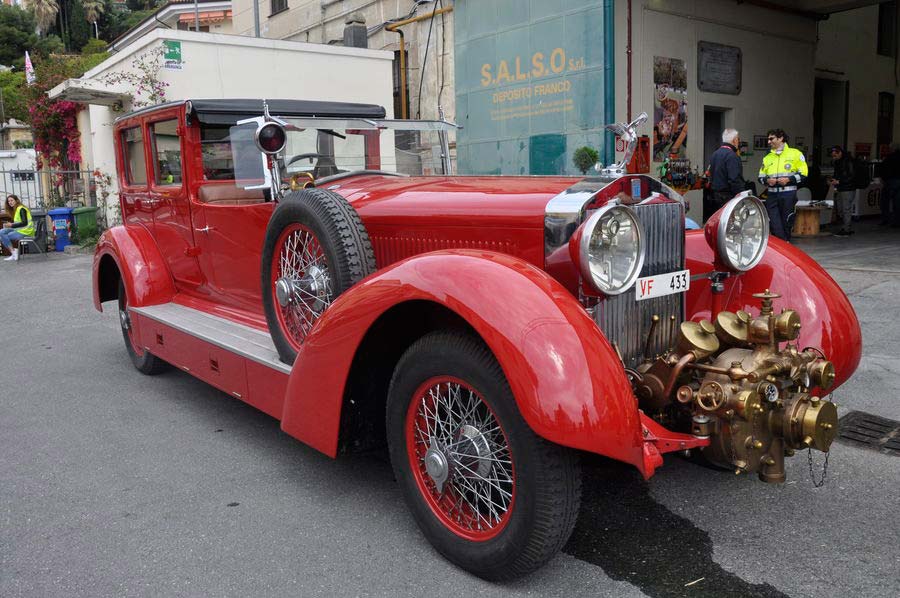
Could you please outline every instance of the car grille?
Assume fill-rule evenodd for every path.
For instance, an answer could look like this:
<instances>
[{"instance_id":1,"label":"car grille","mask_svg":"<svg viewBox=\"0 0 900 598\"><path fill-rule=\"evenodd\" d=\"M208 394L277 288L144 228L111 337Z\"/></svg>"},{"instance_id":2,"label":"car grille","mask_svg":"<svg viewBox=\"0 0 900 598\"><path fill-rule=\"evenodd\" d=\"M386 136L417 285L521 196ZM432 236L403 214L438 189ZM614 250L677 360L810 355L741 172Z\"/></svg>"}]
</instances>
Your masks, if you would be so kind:
<instances>
[{"instance_id":1,"label":"car grille","mask_svg":"<svg viewBox=\"0 0 900 598\"><path fill-rule=\"evenodd\" d=\"M678 327L684 318L684 292L636 302L635 290L629 290L621 294L609 297L600 302L594 311L594 319L609 341L619 350L626 367L636 367L644 358L644 351L653 315L661 317L646 357L658 355L673 347L677 337ZM658 203L632 206L644 229L646 248L646 257L640 277L684 269L684 209L681 203Z\"/></svg>"}]
</instances>

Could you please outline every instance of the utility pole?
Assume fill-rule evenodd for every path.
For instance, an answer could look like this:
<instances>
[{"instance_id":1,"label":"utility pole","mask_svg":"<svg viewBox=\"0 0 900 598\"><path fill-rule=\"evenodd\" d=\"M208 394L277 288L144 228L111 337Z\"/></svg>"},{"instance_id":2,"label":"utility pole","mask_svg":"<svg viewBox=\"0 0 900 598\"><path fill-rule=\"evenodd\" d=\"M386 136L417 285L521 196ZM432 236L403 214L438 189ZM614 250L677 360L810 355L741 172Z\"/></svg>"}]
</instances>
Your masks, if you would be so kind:
<instances>
[{"instance_id":1,"label":"utility pole","mask_svg":"<svg viewBox=\"0 0 900 598\"><path fill-rule=\"evenodd\" d=\"M199 26L199 9L198 0L194 0L195 31L198 32L200 31Z\"/></svg>"},{"instance_id":2,"label":"utility pole","mask_svg":"<svg viewBox=\"0 0 900 598\"><path fill-rule=\"evenodd\" d=\"M259 0L253 0L254 25L255 37L260 38L260 31L259 8Z\"/></svg>"}]
</instances>

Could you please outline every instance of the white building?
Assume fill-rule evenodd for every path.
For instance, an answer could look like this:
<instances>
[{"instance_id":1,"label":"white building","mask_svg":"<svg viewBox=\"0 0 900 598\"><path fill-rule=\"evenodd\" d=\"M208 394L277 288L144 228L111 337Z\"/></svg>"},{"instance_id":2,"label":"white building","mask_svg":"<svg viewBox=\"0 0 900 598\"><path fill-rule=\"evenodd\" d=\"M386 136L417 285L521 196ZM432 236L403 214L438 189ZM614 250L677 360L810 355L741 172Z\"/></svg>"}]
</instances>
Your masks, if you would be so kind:
<instances>
[{"instance_id":1,"label":"white building","mask_svg":"<svg viewBox=\"0 0 900 598\"><path fill-rule=\"evenodd\" d=\"M135 61L151 52L166 48L169 57L157 77L166 84L164 101L194 98L289 98L371 103L385 106L391 117L392 96L391 75L393 54L381 51L158 28L151 31L132 44L121 49L79 79L70 79L49 92L50 97L82 102L88 108L79 112L78 120L84 164L108 174L115 174L115 158L111 125L115 118L135 107L133 99L147 99L127 83L119 82L121 74L135 71Z\"/></svg>"}]
</instances>

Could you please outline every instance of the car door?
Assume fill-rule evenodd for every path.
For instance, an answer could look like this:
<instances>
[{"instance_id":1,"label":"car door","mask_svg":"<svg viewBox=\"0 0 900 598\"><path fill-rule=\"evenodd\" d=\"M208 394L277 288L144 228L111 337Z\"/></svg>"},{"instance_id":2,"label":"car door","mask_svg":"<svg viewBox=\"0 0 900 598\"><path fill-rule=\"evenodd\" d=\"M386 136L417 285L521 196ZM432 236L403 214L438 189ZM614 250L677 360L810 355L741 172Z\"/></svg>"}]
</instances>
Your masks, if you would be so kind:
<instances>
[{"instance_id":1,"label":"car door","mask_svg":"<svg viewBox=\"0 0 900 598\"><path fill-rule=\"evenodd\" d=\"M197 257L198 250L196 246L184 167L184 128L181 124L179 106L156 113L146 127L149 156L149 189L148 194L152 209L154 233L159 247L179 287L197 288L204 283Z\"/></svg>"},{"instance_id":2,"label":"car door","mask_svg":"<svg viewBox=\"0 0 900 598\"><path fill-rule=\"evenodd\" d=\"M199 252L199 262L218 301L230 306L263 315L259 276L260 259L266 227L274 206L271 202L266 202L263 189L246 189L262 181L245 179L242 175L247 162L254 157L261 162L260 154L251 137L244 140L246 147L235 149L234 125L214 123L191 128L190 135L199 152L195 152L200 163L196 171L200 173L191 202L195 239Z\"/></svg>"}]
</instances>

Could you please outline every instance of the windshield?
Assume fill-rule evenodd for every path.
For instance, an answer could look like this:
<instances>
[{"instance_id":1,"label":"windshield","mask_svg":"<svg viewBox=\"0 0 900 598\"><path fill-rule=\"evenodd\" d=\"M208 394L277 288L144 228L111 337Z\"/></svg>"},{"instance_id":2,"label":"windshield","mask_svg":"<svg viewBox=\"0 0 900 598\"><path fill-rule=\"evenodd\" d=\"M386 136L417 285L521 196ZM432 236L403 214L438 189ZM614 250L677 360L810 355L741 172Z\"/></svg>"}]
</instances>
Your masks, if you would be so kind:
<instances>
[{"instance_id":1,"label":"windshield","mask_svg":"<svg viewBox=\"0 0 900 598\"><path fill-rule=\"evenodd\" d=\"M340 174L368 170L376 170L412 176L442 174L440 137L436 131L387 129L315 128L308 126L311 120L284 118L296 130L288 130L285 148L278 156L278 165L284 182L316 180ZM254 142L255 123L235 124L201 123L201 136L203 179L210 181L234 181L241 187L263 186L266 182L266 161Z\"/></svg>"}]
</instances>

